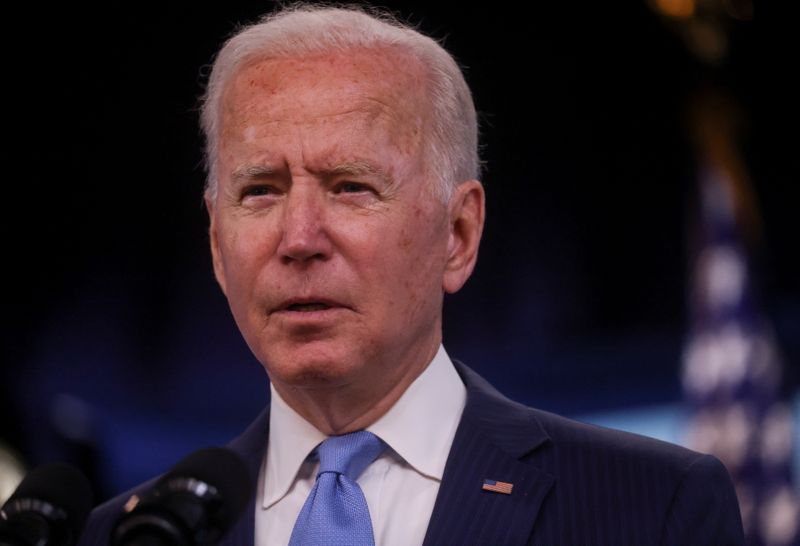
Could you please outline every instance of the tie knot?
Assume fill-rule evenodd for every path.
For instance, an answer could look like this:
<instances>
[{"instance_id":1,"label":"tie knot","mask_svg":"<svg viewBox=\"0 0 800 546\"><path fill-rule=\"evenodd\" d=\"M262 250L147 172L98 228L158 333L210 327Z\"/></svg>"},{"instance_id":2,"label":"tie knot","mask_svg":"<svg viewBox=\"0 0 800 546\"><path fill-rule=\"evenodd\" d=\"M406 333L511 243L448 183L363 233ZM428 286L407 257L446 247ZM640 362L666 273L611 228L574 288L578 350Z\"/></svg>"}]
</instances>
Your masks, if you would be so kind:
<instances>
[{"instance_id":1,"label":"tie knot","mask_svg":"<svg viewBox=\"0 0 800 546\"><path fill-rule=\"evenodd\" d=\"M382 452L385 448L385 444L376 436L370 432L363 430L343 435L330 437L319 446L318 451L320 462L319 473L333 472L342 474L355 481L360 475Z\"/></svg>"}]
</instances>

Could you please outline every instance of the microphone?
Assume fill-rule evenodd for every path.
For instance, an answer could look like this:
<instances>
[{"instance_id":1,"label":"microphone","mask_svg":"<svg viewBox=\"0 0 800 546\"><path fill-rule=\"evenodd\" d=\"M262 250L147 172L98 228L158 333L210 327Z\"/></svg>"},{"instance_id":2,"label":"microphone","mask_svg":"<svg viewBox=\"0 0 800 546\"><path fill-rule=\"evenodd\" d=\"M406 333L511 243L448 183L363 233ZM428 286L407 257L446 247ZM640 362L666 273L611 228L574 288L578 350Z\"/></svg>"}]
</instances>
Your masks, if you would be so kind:
<instances>
[{"instance_id":1,"label":"microphone","mask_svg":"<svg viewBox=\"0 0 800 546\"><path fill-rule=\"evenodd\" d=\"M193 453L181 461L169 472L158 480L152 488L140 497L136 495L132 496L125 505L125 511L116 522L111 533L111 546L209 546L217 543L243 510L251 494L253 485L247 466L236 454L226 448L208 448Z\"/></svg>"},{"instance_id":2,"label":"microphone","mask_svg":"<svg viewBox=\"0 0 800 546\"><path fill-rule=\"evenodd\" d=\"M76 544L93 505L93 494L87 478L79 471L73 467L62 463L52 463L35 468L26 476L12 495L0 510L0 546L71 546Z\"/></svg>"}]
</instances>

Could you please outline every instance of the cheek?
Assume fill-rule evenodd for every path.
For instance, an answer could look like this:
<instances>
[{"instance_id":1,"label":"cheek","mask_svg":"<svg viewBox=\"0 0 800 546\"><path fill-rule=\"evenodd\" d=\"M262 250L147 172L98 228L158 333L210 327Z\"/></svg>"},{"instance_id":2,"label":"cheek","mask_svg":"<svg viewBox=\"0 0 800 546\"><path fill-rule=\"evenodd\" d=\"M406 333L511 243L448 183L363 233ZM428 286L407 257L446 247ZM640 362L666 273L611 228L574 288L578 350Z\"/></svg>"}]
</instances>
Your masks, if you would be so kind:
<instances>
[{"instance_id":1,"label":"cheek","mask_svg":"<svg viewBox=\"0 0 800 546\"><path fill-rule=\"evenodd\" d=\"M227 229L222 230L220 241L220 252L228 283L228 288L231 297L241 296L248 297L252 294L258 282L258 276L262 271L267 260L272 243L270 239L271 229L259 229L257 223L247 222L237 222L237 226L226 226Z\"/></svg>"},{"instance_id":2,"label":"cheek","mask_svg":"<svg viewBox=\"0 0 800 546\"><path fill-rule=\"evenodd\" d=\"M405 311L407 315L418 316L440 299L442 282L445 265L446 233L442 231L442 222L430 221L430 216L415 208L416 213L411 216L412 220L400 229L390 255L391 261L389 274L394 276L394 285L389 287L402 300L397 302Z\"/></svg>"},{"instance_id":3,"label":"cheek","mask_svg":"<svg viewBox=\"0 0 800 546\"><path fill-rule=\"evenodd\" d=\"M419 205L415 205L407 221L400 230L399 241L397 247L403 258L415 268L426 268L427 272L438 270L440 265L443 267L447 236L447 226L440 213L437 209L428 210Z\"/></svg>"}]
</instances>

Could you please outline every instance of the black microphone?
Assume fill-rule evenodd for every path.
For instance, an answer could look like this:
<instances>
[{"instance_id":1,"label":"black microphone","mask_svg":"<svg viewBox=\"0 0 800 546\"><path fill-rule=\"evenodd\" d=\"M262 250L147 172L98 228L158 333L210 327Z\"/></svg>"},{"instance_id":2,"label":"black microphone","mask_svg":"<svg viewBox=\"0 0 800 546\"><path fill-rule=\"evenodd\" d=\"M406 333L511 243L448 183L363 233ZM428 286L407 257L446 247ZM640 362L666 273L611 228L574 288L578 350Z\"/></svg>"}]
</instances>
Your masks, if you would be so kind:
<instances>
[{"instance_id":1,"label":"black microphone","mask_svg":"<svg viewBox=\"0 0 800 546\"><path fill-rule=\"evenodd\" d=\"M71 546L76 544L93 504L92 490L86 477L77 469L62 463L52 463L35 468L27 475L0 511L0 546Z\"/></svg>"},{"instance_id":2,"label":"black microphone","mask_svg":"<svg viewBox=\"0 0 800 546\"><path fill-rule=\"evenodd\" d=\"M247 466L236 454L225 448L208 448L191 454L180 462L169 472L158 480L152 489L141 496L133 495L125 505L125 511L116 522L111 534L111 546L203 546L216 544L244 509L251 494L253 485Z\"/></svg>"}]
</instances>

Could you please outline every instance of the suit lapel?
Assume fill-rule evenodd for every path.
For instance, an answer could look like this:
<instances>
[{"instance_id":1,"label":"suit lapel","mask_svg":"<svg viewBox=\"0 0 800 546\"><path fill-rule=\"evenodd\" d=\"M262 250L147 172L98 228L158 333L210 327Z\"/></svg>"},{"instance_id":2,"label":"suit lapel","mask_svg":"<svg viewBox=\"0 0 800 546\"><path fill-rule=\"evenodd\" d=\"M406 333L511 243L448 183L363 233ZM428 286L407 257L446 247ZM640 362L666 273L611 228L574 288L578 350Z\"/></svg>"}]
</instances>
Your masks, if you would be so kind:
<instances>
[{"instance_id":1,"label":"suit lapel","mask_svg":"<svg viewBox=\"0 0 800 546\"><path fill-rule=\"evenodd\" d=\"M462 364L455 362L456 367L467 388L467 403L450 452L423 546L446 544L471 544L514 545L527 543L539 509L554 480L552 476L521 460L525 456L548 442L549 438L528 409L503 397L479 376ZM513 483L511 495L481 490L485 479Z\"/></svg>"},{"instance_id":2,"label":"suit lapel","mask_svg":"<svg viewBox=\"0 0 800 546\"><path fill-rule=\"evenodd\" d=\"M222 539L218 546L237 546L254 545L255 506L257 483L261 465L266 448L269 432L269 403L266 408L250 426L237 438L230 443L228 447L242 457L247 465L252 478L250 482L254 484L254 489L244 513L237 522Z\"/></svg>"},{"instance_id":3,"label":"suit lapel","mask_svg":"<svg viewBox=\"0 0 800 546\"><path fill-rule=\"evenodd\" d=\"M472 544L515 545L527 543L539 509L555 478L520 459L549 442L549 438L529 409L505 398L479 376L461 363L453 362L467 389L467 403L450 452L423 546L447 544ZM252 476L252 483L256 484L266 448L269 431L269 404L243 434L231 442L228 446L244 459ZM220 542L220 546L254 545L255 497L254 491L244 514ZM512 495L483 491L481 487L485 479L513 483Z\"/></svg>"}]
</instances>

